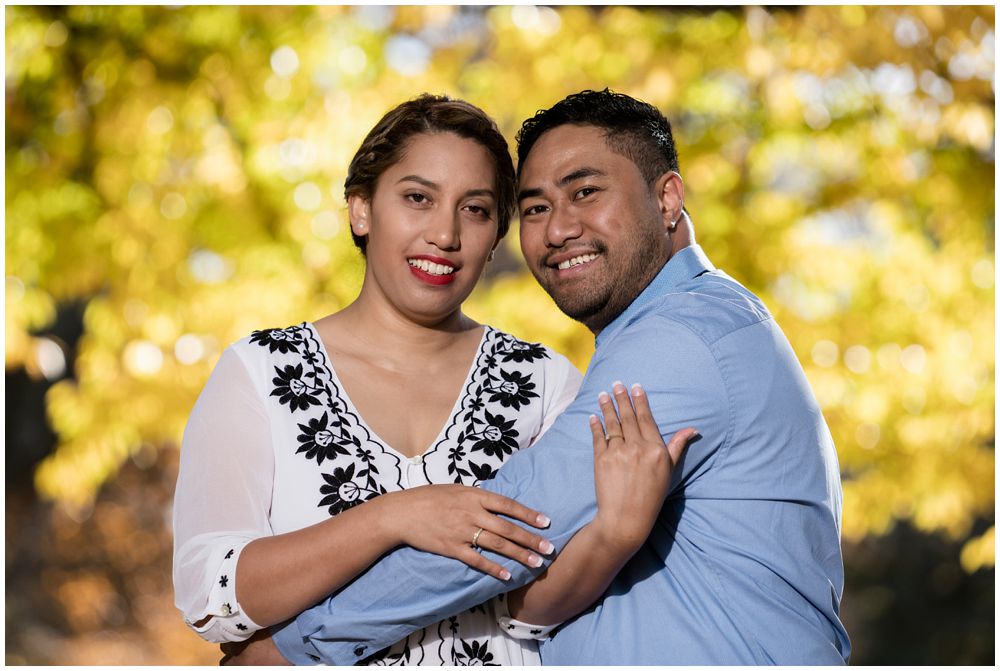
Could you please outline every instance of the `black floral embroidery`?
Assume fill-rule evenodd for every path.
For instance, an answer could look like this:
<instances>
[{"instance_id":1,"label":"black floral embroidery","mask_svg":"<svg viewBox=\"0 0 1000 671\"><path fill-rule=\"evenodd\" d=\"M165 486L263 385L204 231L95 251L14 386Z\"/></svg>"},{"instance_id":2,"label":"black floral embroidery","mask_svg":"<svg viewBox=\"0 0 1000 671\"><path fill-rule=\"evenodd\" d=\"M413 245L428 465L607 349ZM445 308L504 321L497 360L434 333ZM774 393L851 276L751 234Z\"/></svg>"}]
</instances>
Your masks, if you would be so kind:
<instances>
[{"instance_id":1,"label":"black floral embroidery","mask_svg":"<svg viewBox=\"0 0 1000 671\"><path fill-rule=\"evenodd\" d=\"M219 581L219 585L224 588L227 587L228 583L228 576L224 575L220 577Z\"/></svg>"},{"instance_id":2,"label":"black floral embroidery","mask_svg":"<svg viewBox=\"0 0 1000 671\"><path fill-rule=\"evenodd\" d=\"M317 464L321 465L325 459L334 459L338 454L348 456L350 451L344 446L352 444L351 440L338 439L330 429L340 427L340 421L335 418L331 422L326 411L320 418L313 418L308 420L308 425L298 424L299 429L303 432L296 438L302 444L296 452L300 454L304 452L307 459L317 459Z\"/></svg>"},{"instance_id":3,"label":"black floral embroidery","mask_svg":"<svg viewBox=\"0 0 1000 671\"><path fill-rule=\"evenodd\" d=\"M462 652L455 652L455 658L454 662L456 665L469 666L477 665L488 666L499 666L493 662L494 656L489 651L488 647L488 642L472 641L470 642L463 640L461 642Z\"/></svg>"},{"instance_id":4,"label":"black floral embroidery","mask_svg":"<svg viewBox=\"0 0 1000 671\"><path fill-rule=\"evenodd\" d=\"M411 649L407 642L398 653L389 654L392 649L397 646L390 646L371 656L361 664L379 666L411 666Z\"/></svg>"},{"instance_id":5,"label":"black floral embroidery","mask_svg":"<svg viewBox=\"0 0 1000 671\"><path fill-rule=\"evenodd\" d=\"M525 362L531 362L549 357L543 345L536 343L529 343L511 338L508 349L502 351L501 355L503 362L514 362L518 363Z\"/></svg>"},{"instance_id":6,"label":"black floral embroidery","mask_svg":"<svg viewBox=\"0 0 1000 671\"><path fill-rule=\"evenodd\" d=\"M241 631L245 631L249 628L247 626L241 623L236 623L236 628Z\"/></svg>"},{"instance_id":7,"label":"black floral embroidery","mask_svg":"<svg viewBox=\"0 0 1000 671\"><path fill-rule=\"evenodd\" d=\"M307 410L310 405L320 405L321 401L317 397L318 391L303 381L303 368L301 364L287 365L282 369L275 367L276 377L271 380L275 387L270 396L278 396L280 404L288 404L292 410Z\"/></svg>"},{"instance_id":8,"label":"black floral embroidery","mask_svg":"<svg viewBox=\"0 0 1000 671\"><path fill-rule=\"evenodd\" d=\"M328 483L320 487L320 493L327 495L320 501L319 506L329 506L329 512L331 516L336 515L376 496L386 492L385 488L377 485L373 488L362 487L354 480L355 474L355 464L351 463L346 469L337 467L332 474L323 473L322 477Z\"/></svg>"},{"instance_id":9,"label":"black floral embroidery","mask_svg":"<svg viewBox=\"0 0 1000 671\"><path fill-rule=\"evenodd\" d=\"M488 456L495 456L499 457L512 454L514 450L518 449L516 438L520 433L514 428L515 420L507 420L503 416L491 414L487 409L485 415L487 425L478 435L478 441L471 447L472 451L482 451Z\"/></svg>"},{"instance_id":10,"label":"black floral embroidery","mask_svg":"<svg viewBox=\"0 0 1000 671\"><path fill-rule=\"evenodd\" d=\"M399 481L398 456L377 441L353 410L330 369L318 336L307 324L252 333L250 340L273 353L272 395L288 413L305 413L299 416L296 453L320 468L319 506L326 509L332 517L401 485ZM444 431L436 468L445 469L458 484L477 485L494 477L505 459L520 448L521 433L537 430L530 425L514 428L528 407L535 408L541 393L535 374L541 368L532 362L550 357L543 346L522 341L492 329L487 329L468 384L459 400L460 408ZM439 625L438 635L449 643L435 648L441 664L472 665L497 665L495 651L490 650L488 640L463 640L460 635L461 618L453 617ZM391 665L419 664L429 649L423 649L423 634L415 634L365 659L362 664Z\"/></svg>"},{"instance_id":11,"label":"black floral embroidery","mask_svg":"<svg viewBox=\"0 0 1000 671\"><path fill-rule=\"evenodd\" d=\"M224 559L228 559L232 557L234 553L234 549L230 549L225 556Z\"/></svg>"},{"instance_id":12,"label":"black floral embroidery","mask_svg":"<svg viewBox=\"0 0 1000 671\"><path fill-rule=\"evenodd\" d=\"M496 387L487 390L491 401L498 401L504 407L512 407L516 410L520 410L522 405L529 403L531 398L537 398L538 394L533 391L535 384L531 382L531 376L515 371L508 372L501 369L500 374L503 381Z\"/></svg>"},{"instance_id":13,"label":"black floral embroidery","mask_svg":"<svg viewBox=\"0 0 1000 671\"><path fill-rule=\"evenodd\" d=\"M471 463L470 461L469 466L473 474L478 482L483 482L493 478L496 474L496 471L490 465L485 463L481 464Z\"/></svg>"},{"instance_id":14,"label":"black floral embroidery","mask_svg":"<svg viewBox=\"0 0 1000 671\"><path fill-rule=\"evenodd\" d=\"M291 329L268 329L255 331L251 335L250 342L269 347L271 353L279 352L285 354L292 352L298 353L299 351L297 344L291 340L292 336Z\"/></svg>"}]
</instances>

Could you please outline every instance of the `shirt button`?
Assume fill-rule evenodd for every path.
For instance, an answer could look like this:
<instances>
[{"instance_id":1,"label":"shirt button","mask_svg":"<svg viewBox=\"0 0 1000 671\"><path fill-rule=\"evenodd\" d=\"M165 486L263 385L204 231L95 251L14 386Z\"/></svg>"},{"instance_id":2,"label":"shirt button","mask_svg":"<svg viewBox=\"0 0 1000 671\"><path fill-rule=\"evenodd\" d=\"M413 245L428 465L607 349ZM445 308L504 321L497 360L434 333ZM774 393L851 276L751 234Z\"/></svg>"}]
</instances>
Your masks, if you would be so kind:
<instances>
[{"instance_id":1,"label":"shirt button","mask_svg":"<svg viewBox=\"0 0 1000 671\"><path fill-rule=\"evenodd\" d=\"M223 604L221 608L221 611L224 616L228 616L231 615L231 607L227 604Z\"/></svg>"},{"instance_id":2,"label":"shirt button","mask_svg":"<svg viewBox=\"0 0 1000 671\"><path fill-rule=\"evenodd\" d=\"M423 463L423 459L422 455L418 455L411 458L410 462L415 465L419 465Z\"/></svg>"},{"instance_id":3,"label":"shirt button","mask_svg":"<svg viewBox=\"0 0 1000 671\"><path fill-rule=\"evenodd\" d=\"M354 654L359 657L363 656L366 650L366 646L359 646L354 649Z\"/></svg>"}]
</instances>

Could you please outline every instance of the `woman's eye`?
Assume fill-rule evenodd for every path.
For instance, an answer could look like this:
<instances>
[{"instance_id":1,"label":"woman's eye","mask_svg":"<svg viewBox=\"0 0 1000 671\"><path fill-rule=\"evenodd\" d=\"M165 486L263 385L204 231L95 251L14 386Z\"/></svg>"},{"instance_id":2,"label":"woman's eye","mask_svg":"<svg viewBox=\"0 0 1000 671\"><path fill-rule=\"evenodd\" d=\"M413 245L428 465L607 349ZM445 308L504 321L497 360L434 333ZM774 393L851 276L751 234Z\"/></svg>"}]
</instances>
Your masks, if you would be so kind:
<instances>
[{"instance_id":1,"label":"woman's eye","mask_svg":"<svg viewBox=\"0 0 1000 671\"><path fill-rule=\"evenodd\" d=\"M412 193L405 196L408 200L414 203L421 204L428 202L428 198L424 194L420 193Z\"/></svg>"}]
</instances>

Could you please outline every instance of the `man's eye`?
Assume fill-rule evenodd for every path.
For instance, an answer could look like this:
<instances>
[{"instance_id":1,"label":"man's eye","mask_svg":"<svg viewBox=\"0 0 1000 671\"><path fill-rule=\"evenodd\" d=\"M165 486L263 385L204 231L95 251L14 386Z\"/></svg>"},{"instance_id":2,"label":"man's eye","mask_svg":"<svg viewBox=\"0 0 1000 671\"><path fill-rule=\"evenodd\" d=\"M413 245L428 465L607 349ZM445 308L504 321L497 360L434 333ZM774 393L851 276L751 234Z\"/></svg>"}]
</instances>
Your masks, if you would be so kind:
<instances>
[{"instance_id":1,"label":"man's eye","mask_svg":"<svg viewBox=\"0 0 1000 671\"><path fill-rule=\"evenodd\" d=\"M522 213L521 217L531 216L543 213L545 210L545 206L541 205L533 205L535 206L530 206L524 209Z\"/></svg>"},{"instance_id":2,"label":"man's eye","mask_svg":"<svg viewBox=\"0 0 1000 671\"><path fill-rule=\"evenodd\" d=\"M598 191L598 189L594 187L584 187L577 191L576 195L577 199L584 198Z\"/></svg>"}]
</instances>

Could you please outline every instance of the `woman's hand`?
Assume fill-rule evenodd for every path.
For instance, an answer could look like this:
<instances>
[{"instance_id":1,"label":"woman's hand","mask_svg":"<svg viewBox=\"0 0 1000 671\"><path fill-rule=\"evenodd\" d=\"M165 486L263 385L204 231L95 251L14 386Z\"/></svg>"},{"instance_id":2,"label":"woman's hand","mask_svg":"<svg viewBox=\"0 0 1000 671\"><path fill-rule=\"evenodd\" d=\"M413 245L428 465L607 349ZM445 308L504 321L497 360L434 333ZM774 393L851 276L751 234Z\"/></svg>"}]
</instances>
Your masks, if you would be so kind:
<instances>
[{"instance_id":1,"label":"woman's hand","mask_svg":"<svg viewBox=\"0 0 1000 671\"><path fill-rule=\"evenodd\" d=\"M505 581L511 578L509 571L478 553L477 547L491 550L516 560L529 567L541 567L542 559L538 553L549 554L554 548L550 542L501 517L505 516L539 528L547 527L550 519L512 499L474 487L454 484L450 485L428 485L384 495L371 502L381 501L392 506L387 512L387 519L400 543L433 553L457 559L476 569Z\"/></svg>"},{"instance_id":2,"label":"woman's hand","mask_svg":"<svg viewBox=\"0 0 1000 671\"><path fill-rule=\"evenodd\" d=\"M612 386L618 411L607 393L602 392L598 398L604 422L592 415L590 421L593 437L595 468L595 482L598 511L594 523L606 540L620 547L637 549L647 538L665 500L673 472L689 440L698 434L695 429L687 428L676 432L669 444L665 445L649 407L647 396L639 385L633 385L631 397L622 383L617 382Z\"/></svg>"}]
</instances>

